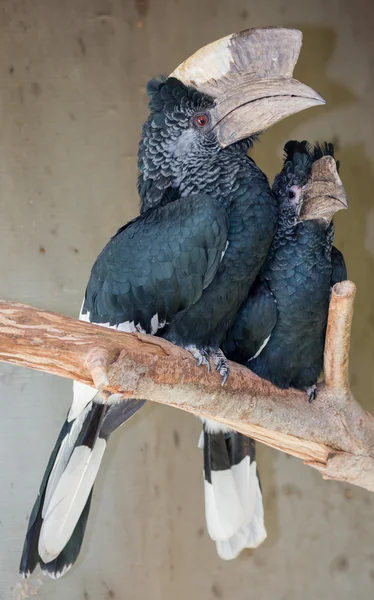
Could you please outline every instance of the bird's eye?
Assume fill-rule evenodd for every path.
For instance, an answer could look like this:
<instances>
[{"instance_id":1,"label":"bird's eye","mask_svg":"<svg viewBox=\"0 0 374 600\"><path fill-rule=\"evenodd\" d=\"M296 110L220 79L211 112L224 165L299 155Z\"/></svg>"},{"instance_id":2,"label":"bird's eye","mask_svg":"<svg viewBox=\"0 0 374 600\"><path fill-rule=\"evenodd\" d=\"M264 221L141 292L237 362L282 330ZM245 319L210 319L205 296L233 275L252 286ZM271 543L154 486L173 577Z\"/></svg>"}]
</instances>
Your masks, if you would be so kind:
<instances>
[{"instance_id":1,"label":"bird's eye","mask_svg":"<svg viewBox=\"0 0 374 600\"><path fill-rule=\"evenodd\" d=\"M201 129L205 127L209 123L209 119L208 115L204 114L199 114L195 116L193 120L193 123L195 127Z\"/></svg>"},{"instance_id":2,"label":"bird's eye","mask_svg":"<svg viewBox=\"0 0 374 600\"><path fill-rule=\"evenodd\" d=\"M288 190L287 194L287 198L290 203L290 204L294 205L298 204L300 200L301 190L300 186L296 185L294 185Z\"/></svg>"}]
</instances>

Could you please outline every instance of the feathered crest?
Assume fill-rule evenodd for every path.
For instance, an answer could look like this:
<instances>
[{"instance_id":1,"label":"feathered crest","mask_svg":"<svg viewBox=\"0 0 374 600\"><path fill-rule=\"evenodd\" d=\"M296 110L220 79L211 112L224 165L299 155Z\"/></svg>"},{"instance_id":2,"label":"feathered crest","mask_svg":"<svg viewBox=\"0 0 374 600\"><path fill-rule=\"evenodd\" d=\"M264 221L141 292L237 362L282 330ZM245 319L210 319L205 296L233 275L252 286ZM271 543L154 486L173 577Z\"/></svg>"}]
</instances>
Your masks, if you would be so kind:
<instances>
[{"instance_id":1,"label":"feathered crest","mask_svg":"<svg viewBox=\"0 0 374 600\"><path fill-rule=\"evenodd\" d=\"M293 161L296 154L305 155L311 159L313 155L313 147L308 141L304 140L302 141L290 140L285 144L284 149L284 162Z\"/></svg>"},{"instance_id":2,"label":"feathered crest","mask_svg":"<svg viewBox=\"0 0 374 600\"><path fill-rule=\"evenodd\" d=\"M305 140L301 141L291 140L284 145L284 163L288 162L292 162L304 156L306 161L311 164L324 156L331 156L335 159L335 149L333 143L324 142L322 143L315 143L314 146ZM337 170L339 171L340 162L336 160ZM297 154L299 158L295 158Z\"/></svg>"}]
</instances>

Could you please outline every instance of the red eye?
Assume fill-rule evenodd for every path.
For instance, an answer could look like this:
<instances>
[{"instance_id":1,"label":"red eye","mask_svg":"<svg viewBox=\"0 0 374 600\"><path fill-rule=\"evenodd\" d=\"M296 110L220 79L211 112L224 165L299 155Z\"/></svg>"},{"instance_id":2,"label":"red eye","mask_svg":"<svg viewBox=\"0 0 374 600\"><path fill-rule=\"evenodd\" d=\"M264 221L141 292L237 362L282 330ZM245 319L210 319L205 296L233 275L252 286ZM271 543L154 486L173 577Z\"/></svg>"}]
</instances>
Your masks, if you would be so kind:
<instances>
[{"instance_id":1,"label":"red eye","mask_svg":"<svg viewBox=\"0 0 374 600\"><path fill-rule=\"evenodd\" d=\"M208 118L207 115L203 114L199 114L201 115L196 116L194 120L195 125L199 128L205 127L206 126L208 122Z\"/></svg>"}]
</instances>

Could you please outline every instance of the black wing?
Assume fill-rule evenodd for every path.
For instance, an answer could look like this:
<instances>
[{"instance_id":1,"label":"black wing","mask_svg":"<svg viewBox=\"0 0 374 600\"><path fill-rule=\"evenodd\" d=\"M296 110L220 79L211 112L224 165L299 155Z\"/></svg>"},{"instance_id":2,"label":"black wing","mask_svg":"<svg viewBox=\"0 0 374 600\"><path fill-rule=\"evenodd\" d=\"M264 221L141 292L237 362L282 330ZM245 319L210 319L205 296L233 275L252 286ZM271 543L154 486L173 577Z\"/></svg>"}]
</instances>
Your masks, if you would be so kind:
<instances>
[{"instance_id":1,"label":"black wing","mask_svg":"<svg viewBox=\"0 0 374 600\"><path fill-rule=\"evenodd\" d=\"M257 281L252 288L249 298L239 311L233 326L228 333L227 337L222 349L226 356L231 360L243 363L256 356L262 348L269 337L277 321L278 315L276 302L274 297L265 283Z\"/></svg>"},{"instance_id":2,"label":"black wing","mask_svg":"<svg viewBox=\"0 0 374 600\"><path fill-rule=\"evenodd\" d=\"M226 212L218 202L205 195L196 196L177 200L164 206L149 210L120 229L103 250L95 262L87 288L82 313L87 313L91 322L107 324L113 326L127 323L148 333L154 333L175 315L197 301L206 287L211 283L225 251L229 226Z\"/></svg>"},{"instance_id":3,"label":"black wing","mask_svg":"<svg viewBox=\"0 0 374 600\"><path fill-rule=\"evenodd\" d=\"M335 247L333 245L331 256L332 267L331 288L337 283L347 280L347 270L343 254Z\"/></svg>"}]
</instances>

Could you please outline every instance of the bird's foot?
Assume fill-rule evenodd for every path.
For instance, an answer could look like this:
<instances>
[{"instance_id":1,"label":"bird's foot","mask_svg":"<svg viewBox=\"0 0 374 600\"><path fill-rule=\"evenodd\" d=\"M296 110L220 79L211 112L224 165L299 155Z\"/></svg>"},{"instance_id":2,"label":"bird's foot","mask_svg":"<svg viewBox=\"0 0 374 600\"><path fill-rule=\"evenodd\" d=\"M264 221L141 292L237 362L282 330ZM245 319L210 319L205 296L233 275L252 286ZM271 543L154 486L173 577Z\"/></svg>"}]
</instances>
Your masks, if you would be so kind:
<instances>
[{"instance_id":1,"label":"bird's foot","mask_svg":"<svg viewBox=\"0 0 374 600\"><path fill-rule=\"evenodd\" d=\"M307 394L309 399L309 403L313 402L313 400L315 400L317 396L317 387L314 383L314 385L307 387L305 390Z\"/></svg>"},{"instance_id":2,"label":"bird's foot","mask_svg":"<svg viewBox=\"0 0 374 600\"><path fill-rule=\"evenodd\" d=\"M228 365L228 361L222 350L218 349L217 351L212 350L212 351L209 350L199 349L195 346L190 345L184 348L188 350L197 361L197 366L205 365L210 373L210 366L209 357L212 357L213 362L217 371L218 371L222 378L222 384L223 386L226 382L230 373L230 370Z\"/></svg>"},{"instance_id":3,"label":"bird's foot","mask_svg":"<svg viewBox=\"0 0 374 600\"><path fill-rule=\"evenodd\" d=\"M210 372L210 368L209 355L205 350L199 350L197 347L193 346L189 346L185 348L192 354L192 355L197 361L197 366L205 365L207 368L208 372Z\"/></svg>"},{"instance_id":4,"label":"bird's foot","mask_svg":"<svg viewBox=\"0 0 374 600\"><path fill-rule=\"evenodd\" d=\"M230 373L230 369L228 364L228 360L222 351L222 350L218 349L218 351L212 354L212 359L217 371L219 372L222 378L221 386L225 385L226 382Z\"/></svg>"}]
</instances>

